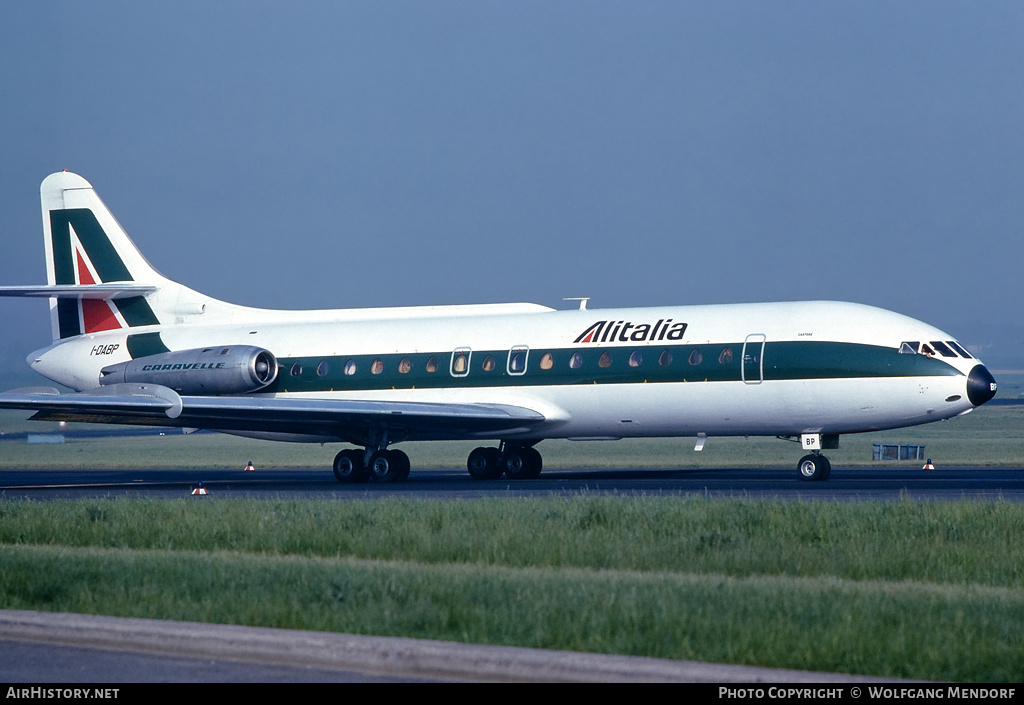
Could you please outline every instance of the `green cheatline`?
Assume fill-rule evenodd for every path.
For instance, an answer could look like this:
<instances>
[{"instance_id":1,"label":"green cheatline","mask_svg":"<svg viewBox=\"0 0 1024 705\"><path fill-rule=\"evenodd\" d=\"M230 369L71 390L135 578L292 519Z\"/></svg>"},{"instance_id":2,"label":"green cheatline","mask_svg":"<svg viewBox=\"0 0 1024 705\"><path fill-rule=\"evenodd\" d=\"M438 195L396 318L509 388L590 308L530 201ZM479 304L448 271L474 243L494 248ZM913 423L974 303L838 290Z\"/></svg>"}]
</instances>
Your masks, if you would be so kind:
<instances>
[{"instance_id":1,"label":"green cheatline","mask_svg":"<svg viewBox=\"0 0 1024 705\"><path fill-rule=\"evenodd\" d=\"M456 387L541 386L576 384L698 383L762 379L773 380L923 376L954 376L961 373L940 359L914 354L901 354L894 348L863 344L807 341L801 342L770 342L746 356L743 341L710 345L672 345L552 348L530 349L523 359L516 359L520 349L458 351L279 358L281 374L266 391L310 392L319 391Z\"/></svg>"}]
</instances>

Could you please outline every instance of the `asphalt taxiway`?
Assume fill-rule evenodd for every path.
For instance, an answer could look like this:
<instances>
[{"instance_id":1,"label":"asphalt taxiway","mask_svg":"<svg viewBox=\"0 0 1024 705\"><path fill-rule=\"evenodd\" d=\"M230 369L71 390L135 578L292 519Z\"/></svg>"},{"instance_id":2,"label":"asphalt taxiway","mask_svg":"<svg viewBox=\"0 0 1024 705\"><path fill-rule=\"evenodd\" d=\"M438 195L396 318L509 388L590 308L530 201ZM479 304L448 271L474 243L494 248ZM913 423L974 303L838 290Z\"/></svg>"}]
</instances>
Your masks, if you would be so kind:
<instances>
[{"instance_id":1,"label":"asphalt taxiway","mask_svg":"<svg viewBox=\"0 0 1024 705\"><path fill-rule=\"evenodd\" d=\"M365 636L282 629L0 609L0 681L41 683L238 682L389 682L412 681L772 683L857 683L883 680L865 676L649 658L497 646L486 646L420 639Z\"/></svg>"},{"instance_id":2,"label":"asphalt taxiway","mask_svg":"<svg viewBox=\"0 0 1024 705\"><path fill-rule=\"evenodd\" d=\"M208 497L308 497L346 499L406 495L440 499L494 496L541 496L578 493L706 495L828 500L893 500L906 497L923 500L999 499L1024 502L1024 467L943 467L926 471L917 466L834 467L830 480L819 482L800 481L794 468L770 468L677 470L616 468L610 469L550 469L535 480L475 481L464 469L414 470L405 483L391 484L369 483L339 484L327 469L259 469L252 473L237 469L157 469L143 470L93 469L85 470L17 469L0 470L0 498L45 500L82 497L188 497L201 482Z\"/></svg>"}]
</instances>

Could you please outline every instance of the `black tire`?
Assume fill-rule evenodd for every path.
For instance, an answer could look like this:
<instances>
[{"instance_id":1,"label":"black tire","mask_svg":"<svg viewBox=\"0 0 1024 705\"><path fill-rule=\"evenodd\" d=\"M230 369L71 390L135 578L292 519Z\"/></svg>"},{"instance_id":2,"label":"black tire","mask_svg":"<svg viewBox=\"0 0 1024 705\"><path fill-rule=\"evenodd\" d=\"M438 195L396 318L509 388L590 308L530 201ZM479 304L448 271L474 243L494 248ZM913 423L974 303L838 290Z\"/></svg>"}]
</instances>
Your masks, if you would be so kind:
<instances>
[{"instance_id":1,"label":"black tire","mask_svg":"<svg viewBox=\"0 0 1024 705\"><path fill-rule=\"evenodd\" d=\"M526 463L525 469L520 476L521 479L536 479L540 474L543 468L543 462L541 454L534 448L523 448L521 452Z\"/></svg>"},{"instance_id":2,"label":"black tire","mask_svg":"<svg viewBox=\"0 0 1024 705\"><path fill-rule=\"evenodd\" d=\"M514 480L527 479L533 479L540 473L540 454L531 448L512 448L505 452L502 463L506 478Z\"/></svg>"},{"instance_id":3,"label":"black tire","mask_svg":"<svg viewBox=\"0 0 1024 705\"><path fill-rule=\"evenodd\" d=\"M498 466L497 457L497 449L491 448L480 447L473 450L469 455L467 461L467 468L471 477L477 480L491 480L498 479L502 473L502 469Z\"/></svg>"},{"instance_id":4,"label":"black tire","mask_svg":"<svg viewBox=\"0 0 1024 705\"><path fill-rule=\"evenodd\" d=\"M811 454L800 459L797 467L800 478L806 481L821 481L826 479L830 476L831 468L830 463L824 456Z\"/></svg>"},{"instance_id":5,"label":"black tire","mask_svg":"<svg viewBox=\"0 0 1024 705\"><path fill-rule=\"evenodd\" d=\"M374 481L388 483L400 481L408 474L408 457L401 451L380 450L371 455L369 466L369 475ZM405 467L403 469L403 458Z\"/></svg>"},{"instance_id":6,"label":"black tire","mask_svg":"<svg viewBox=\"0 0 1024 705\"><path fill-rule=\"evenodd\" d=\"M407 454L400 450L388 451L393 455L393 459L396 465L397 474L393 481L398 482L404 482L409 476L411 468L411 463Z\"/></svg>"},{"instance_id":7,"label":"black tire","mask_svg":"<svg viewBox=\"0 0 1024 705\"><path fill-rule=\"evenodd\" d=\"M346 449L338 453L334 459L333 470L335 476L338 481L342 483L351 483L362 482L367 479L367 472L362 460L362 452L358 450Z\"/></svg>"}]
</instances>

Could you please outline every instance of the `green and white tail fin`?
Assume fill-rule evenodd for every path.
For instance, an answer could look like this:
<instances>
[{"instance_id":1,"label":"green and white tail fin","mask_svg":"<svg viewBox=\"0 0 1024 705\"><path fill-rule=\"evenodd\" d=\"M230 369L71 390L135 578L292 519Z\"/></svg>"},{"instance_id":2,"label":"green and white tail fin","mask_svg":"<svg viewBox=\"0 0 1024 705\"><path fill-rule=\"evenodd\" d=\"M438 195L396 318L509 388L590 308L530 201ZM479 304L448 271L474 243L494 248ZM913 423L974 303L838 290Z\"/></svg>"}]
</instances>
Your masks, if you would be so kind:
<instances>
[{"instance_id":1,"label":"green and white tail fin","mask_svg":"<svg viewBox=\"0 0 1024 705\"><path fill-rule=\"evenodd\" d=\"M158 330L156 326L189 323L205 312L229 313L232 305L210 299L164 277L149 264L86 180L73 173L60 172L47 176L40 189L48 282L46 286L0 287L0 296L50 297L52 340L118 329L141 329Z\"/></svg>"}]
</instances>

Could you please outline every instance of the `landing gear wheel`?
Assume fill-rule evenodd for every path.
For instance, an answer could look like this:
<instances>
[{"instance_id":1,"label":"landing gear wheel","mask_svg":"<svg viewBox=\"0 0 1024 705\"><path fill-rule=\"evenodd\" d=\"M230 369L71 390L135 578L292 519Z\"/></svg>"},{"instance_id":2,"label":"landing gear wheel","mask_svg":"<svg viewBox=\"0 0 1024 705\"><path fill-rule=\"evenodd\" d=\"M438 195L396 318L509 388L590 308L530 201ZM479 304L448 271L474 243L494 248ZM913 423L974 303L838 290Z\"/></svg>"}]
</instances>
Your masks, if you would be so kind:
<instances>
[{"instance_id":1,"label":"landing gear wheel","mask_svg":"<svg viewBox=\"0 0 1024 705\"><path fill-rule=\"evenodd\" d=\"M362 482L367 479L367 471L362 462L362 454L359 450L347 449L338 453L334 459L333 470L335 476L338 481L342 483L351 483Z\"/></svg>"},{"instance_id":2,"label":"landing gear wheel","mask_svg":"<svg viewBox=\"0 0 1024 705\"><path fill-rule=\"evenodd\" d=\"M381 450L374 453L370 460L369 467L370 476L377 482L400 482L407 478L410 467L408 456L402 451Z\"/></svg>"},{"instance_id":3,"label":"landing gear wheel","mask_svg":"<svg viewBox=\"0 0 1024 705\"><path fill-rule=\"evenodd\" d=\"M543 462L541 454L534 448L524 448L524 453L528 461L528 471L526 475L526 479L536 479L540 474L543 468Z\"/></svg>"},{"instance_id":4,"label":"landing gear wheel","mask_svg":"<svg viewBox=\"0 0 1024 705\"><path fill-rule=\"evenodd\" d=\"M825 456L812 454L802 457L798 464L798 471L801 479L807 481L822 481L828 478L831 472L831 464Z\"/></svg>"},{"instance_id":5,"label":"landing gear wheel","mask_svg":"<svg viewBox=\"0 0 1024 705\"><path fill-rule=\"evenodd\" d=\"M404 482L409 476L411 468L411 464L407 454L400 450L389 451L394 455L394 461L397 465L398 474L393 481L400 482Z\"/></svg>"},{"instance_id":6,"label":"landing gear wheel","mask_svg":"<svg viewBox=\"0 0 1024 705\"><path fill-rule=\"evenodd\" d=\"M537 479L543 467L541 454L533 448L513 448L506 452L504 460L504 469L506 477L510 479Z\"/></svg>"},{"instance_id":7,"label":"landing gear wheel","mask_svg":"<svg viewBox=\"0 0 1024 705\"><path fill-rule=\"evenodd\" d=\"M473 450L469 455L467 462L467 468L471 477L477 480L492 480L500 478L503 470L498 463L498 452L496 448L490 448L480 447Z\"/></svg>"}]
</instances>

